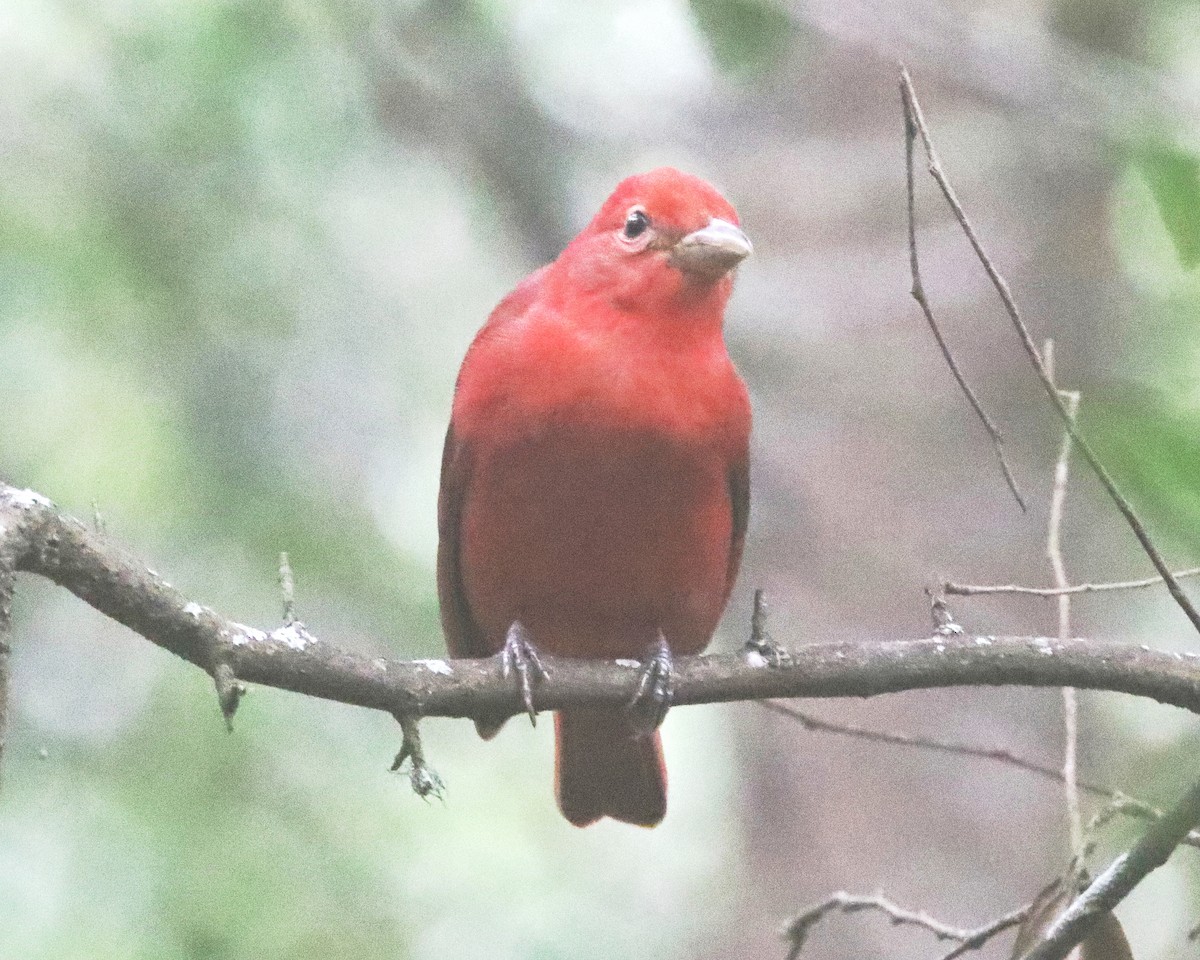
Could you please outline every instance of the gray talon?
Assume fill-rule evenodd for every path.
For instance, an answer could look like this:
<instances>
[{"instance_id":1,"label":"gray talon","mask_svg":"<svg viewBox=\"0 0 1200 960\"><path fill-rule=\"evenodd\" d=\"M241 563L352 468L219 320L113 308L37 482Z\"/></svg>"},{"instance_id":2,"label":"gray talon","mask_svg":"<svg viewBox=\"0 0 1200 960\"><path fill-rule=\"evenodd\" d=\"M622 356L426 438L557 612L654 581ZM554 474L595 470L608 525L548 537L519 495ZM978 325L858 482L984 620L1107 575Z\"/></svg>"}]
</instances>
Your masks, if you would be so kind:
<instances>
[{"instance_id":1,"label":"gray talon","mask_svg":"<svg viewBox=\"0 0 1200 960\"><path fill-rule=\"evenodd\" d=\"M674 693L674 671L671 653L665 637L660 633L657 641L648 649L643 661L637 688L627 707L631 715L631 722L637 735L650 735L665 721Z\"/></svg>"},{"instance_id":2,"label":"gray talon","mask_svg":"<svg viewBox=\"0 0 1200 960\"><path fill-rule=\"evenodd\" d=\"M500 654L502 674L507 680L515 669L518 676L522 704L531 721L531 725L536 726L536 711L533 705L532 694L531 672L540 680L549 676L549 671L544 667L527 631L519 621L515 621L509 629L504 646Z\"/></svg>"}]
</instances>

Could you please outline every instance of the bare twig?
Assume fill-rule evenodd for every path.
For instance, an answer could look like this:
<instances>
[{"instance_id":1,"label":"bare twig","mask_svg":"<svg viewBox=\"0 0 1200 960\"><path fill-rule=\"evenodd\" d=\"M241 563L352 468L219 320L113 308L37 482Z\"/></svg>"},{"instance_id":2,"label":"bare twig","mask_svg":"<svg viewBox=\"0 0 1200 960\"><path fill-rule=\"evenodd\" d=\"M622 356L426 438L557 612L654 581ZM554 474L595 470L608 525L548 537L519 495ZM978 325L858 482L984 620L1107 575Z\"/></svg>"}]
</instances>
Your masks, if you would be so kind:
<instances>
[{"instance_id":1,"label":"bare twig","mask_svg":"<svg viewBox=\"0 0 1200 960\"><path fill-rule=\"evenodd\" d=\"M1099 918L1113 910L1150 872L1162 865L1200 822L1200 781L1196 781L1179 803L1154 823L1130 850L1116 858L1054 922L1037 945L1020 960L1063 960L1073 948L1087 937L1089 931Z\"/></svg>"},{"instance_id":2,"label":"bare twig","mask_svg":"<svg viewBox=\"0 0 1200 960\"><path fill-rule=\"evenodd\" d=\"M868 742L907 747L938 753L992 761L1027 772L1060 784L1064 782L1064 772L1057 767L1028 759L1003 748L992 748L939 740L888 731L879 731L848 724L830 722L774 700L762 700L758 704L766 710L796 721L807 731L848 737ZM1078 780L1079 789L1110 802L1087 823L1084 833L1089 838L1116 815L1125 815L1153 822L1165 815L1162 810L1112 787L1086 780ZM1200 849L1200 831L1192 831L1184 840L1187 845Z\"/></svg>"},{"instance_id":3,"label":"bare twig","mask_svg":"<svg viewBox=\"0 0 1200 960\"><path fill-rule=\"evenodd\" d=\"M791 943L787 960L795 960L799 955L813 926L833 912L848 914L870 911L884 914L893 925L918 926L930 932L939 940L953 940L958 944L943 960L949 960L969 950L979 948L992 937L1006 929L1018 925L1028 913L1028 904L977 929L961 929L938 921L922 911L913 911L899 906L880 894L870 896L850 894L839 890L825 900L805 910L787 924L783 936Z\"/></svg>"},{"instance_id":4,"label":"bare twig","mask_svg":"<svg viewBox=\"0 0 1200 960\"><path fill-rule=\"evenodd\" d=\"M13 558L7 554L3 537L4 527L2 518L0 518L0 761L3 760L6 744L9 710L11 618L15 576Z\"/></svg>"},{"instance_id":5,"label":"bare twig","mask_svg":"<svg viewBox=\"0 0 1200 960\"><path fill-rule=\"evenodd\" d=\"M1057 783L1063 783L1063 772L1057 767L1028 759L1003 748L992 748L935 739L888 731L879 731L848 724L830 722L774 700L764 700L759 703L764 709L796 721L807 731L843 736L868 742L907 747L938 753L992 761L1031 773ZM1083 789L1097 796L1111 798L1119 795L1118 791L1101 784L1083 781L1078 784Z\"/></svg>"},{"instance_id":6,"label":"bare twig","mask_svg":"<svg viewBox=\"0 0 1200 960\"><path fill-rule=\"evenodd\" d=\"M1200 613L1188 598L1127 498L1121 493L1112 477L1074 425L1066 404L1055 387L1008 286L985 250L945 174L933 145L907 69L901 67L901 86L906 112L917 128L928 162L928 169L953 212L977 257L998 294L1044 389L1067 432L1128 524L1154 567L1165 583L1172 597L1196 630L1200 632Z\"/></svg>"},{"instance_id":7,"label":"bare twig","mask_svg":"<svg viewBox=\"0 0 1200 960\"><path fill-rule=\"evenodd\" d=\"M768 613L763 588L755 588L753 596L751 622L750 643L755 645L762 644L769 640L769 635L767 631L767 623Z\"/></svg>"},{"instance_id":8,"label":"bare twig","mask_svg":"<svg viewBox=\"0 0 1200 960\"><path fill-rule=\"evenodd\" d=\"M1152 823L1162 819L1166 815L1164 811L1146 802L1119 791L1115 791L1111 802L1105 810L1100 811L1089 823L1084 832L1090 836L1116 814L1132 817ZM1200 830L1194 829L1189 831L1181 844L1200 850Z\"/></svg>"},{"instance_id":9,"label":"bare twig","mask_svg":"<svg viewBox=\"0 0 1200 960\"><path fill-rule=\"evenodd\" d=\"M236 679L232 667L226 662L220 661L212 668L212 674L217 694L219 705L228 730L232 733L233 727L233 719L242 697L246 692L246 687Z\"/></svg>"},{"instance_id":10,"label":"bare twig","mask_svg":"<svg viewBox=\"0 0 1200 960\"><path fill-rule=\"evenodd\" d=\"M1162 819L1164 812L1150 804L1127 795L1121 792L1115 792L1109 802L1092 816L1082 830L1084 838L1083 844L1076 852L1072 872L1076 881L1082 880L1085 868L1085 862L1095 851L1101 831L1111 822L1119 816L1124 816L1152 823ZM1200 832L1191 831L1181 843L1195 847L1200 846ZM1076 889L1083 889L1083 883L1077 883Z\"/></svg>"},{"instance_id":11,"label":"bare twig","mask_svg":"<svg viewBox=\"0 0 1200 960\"><path fill-rule=\"evenodd\" d=\"M1077 773L1078 731L1078 705L1075 687L1062 687L1064 735L1064 753L1063 768L1064 792L1072 854L1081 865L1084 838ZM1056 586L1061 590L1070 587L1061 544L1061 530L1065 507L1072 442L1070 433L1064 432L1055 466L1047 536L1046 554L1051 566ZM1071 636L1069 594L1060 594L1057 599L1058 613L1058 635L1061 641ZM1077 417L1080 394L1074 391L1058 391L1067 406L1072 425ZM1053 380L1054 374L1054 341L1049 339L1045 343L1044 353L1047 370Z\"/></svg>"},{"instance_id":12,"label":"bare twig","mask_svg":"<svg viewBox=\"0 0 1200 960\"><path fill-rule=\"evenodd\" d=\"M954 960L968 951L978 949L997 934L1022 923L1028 914L1032 905L1026 904L1011 911L976 929L958 945L942 956L941 960Z\"/></svg>"},{"instance_id":13,"label":"bare twig","mask_svg":"<svg viewBox=\"0 0 1200 960\"><path fill-rule=\"evenodd\" d=\"M970 596L993 595L1023 595L1049 599L1058 597L1101 592L1134 590L1158 585L1164 582L1161 575L1147 578L1126 581L1078 584L1064 588L1056 587L1042 588L1019 585L976 585L945 582L941 584L942 591L948 595ZM1194 567L1173 572L1176 580L1194 577L1200 574L1200 567Z\"/></svg>"},{"instance_id":14,"label":"bare twig","mask_svg":"<svg viewBox=\"0 0 1200 960\"><path fill-rule=\"evenodd\" d=\"M753 595L750 636L744 647L745 653L753 664L764 664L778 668L784 666L790 659L790 654L772 638L768 628L768 609L763 588L756 588Z\"/></svg>"},{"instance_id":15,"label":"bare twig","mask_svg":"<svg viewBox=\"0 0 1200 960\"><path fill-rule=\"evenodd\" d=\"M296 623L295 606L295 583L288 553L284 551L279 554L279 582L281 594L283 619L286 626Z\"/></svg>"},{"instance_id":16,"label":"bare twig","mask_svg":"<svg viewBox=\"0 0 1200 960\"><path fill-rule=\"evenodd\" d=\"M389 770L394 772L400 770L406 760L410 763L409 777L413 791L420 797L427 800L431 796L442 798L445 787L443 782L436 772L426 763L419 727L418 718L408 714L398 714L394 717L402 728L402 745Z\"/></svg>"},{"instance_id":17,"label":"bare twig","mask_svg":"<svg viewBox=\"0 0 1200 960\"><path fill-rule=\"evenodd\" d=\"M965 634L963 628L957 623L947 605L943 596L926 587L925 592L930 601L932 624L936 635L950 637Z\"/></svg>"},{"instance_id":18,"label":"bare twig","mask_svg":"<svg viewBox=\"0 0 1200 960\"><path fill-rule=\"evenodd\" d=\"M1078 714L1077 695L1074 687L1062 687L1064 734L1064 757L1062 769L1065 802L1073 854L1077 854L1081 851L1083 843L1082 818L1077 767L1078 737Z\"/></svg>"},{"instance_id":19,"label":"bare twig","mask_svg":"<svg viewBox=\"0 0 1200 960\"><path fill-rule=\"evenodd\" d=\"M917 130L909 99L902 86L902 103L904 108L908 239L911 282L911 295L920 307L937 345L956 382L990 437L994 450L1005 480L1013 496L1023 512L1027 511L1027 505L1021 493L1006 457L1002 432L984 410L978 397L967 382L935 318L924 289L919 266L916 233L914 169L914 146Z\"/></svg>"}]
</instances>

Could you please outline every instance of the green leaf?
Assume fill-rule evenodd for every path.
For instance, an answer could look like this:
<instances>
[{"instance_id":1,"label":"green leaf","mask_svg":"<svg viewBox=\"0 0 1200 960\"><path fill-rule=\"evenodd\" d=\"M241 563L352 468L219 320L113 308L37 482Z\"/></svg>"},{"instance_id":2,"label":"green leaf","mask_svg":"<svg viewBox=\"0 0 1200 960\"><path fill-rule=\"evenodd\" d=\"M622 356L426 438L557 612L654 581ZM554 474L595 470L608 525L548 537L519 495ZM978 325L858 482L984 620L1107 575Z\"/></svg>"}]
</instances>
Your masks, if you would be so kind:
<instances>
[{"instance_id":1,"label":"green leaf","mask_svg":"<svg viewBox=\"0 0 1200 960\"><path fill-rule=\"evenodd\" d=\"M786 11L764 0L691 0L690 6L698 26L707 39L719 67L726 72L751 76L760 76L769 72L779 64L795 37L796 29Z\"/></svg>"},{"instance_id":2,"label":"green leaf","mask_svg":"<svg viewBox=\"0 0 1200 960\"><path fill-rule=\"evenodd\" d=\"M1173 145L1155 143L1142 147L1136 160L1151 190L1164 225L1170 236L1181 264L1188 270L1200 265L1200 158Z\"/></svg>"},{"instance_id":3,"label":"green leaf","mask_svg":"<svg viewBox=\"0 0 1200 960\"><path fill-rule=\"evenodd\" d=\"M1082 419L1084 433L1093 436L1099 455L1162 543L1194 552L1200 517L1200 413L1156 391L1131 388L1122 391L1110 385L1089 391Z\"/></svg>"}]
</instances>

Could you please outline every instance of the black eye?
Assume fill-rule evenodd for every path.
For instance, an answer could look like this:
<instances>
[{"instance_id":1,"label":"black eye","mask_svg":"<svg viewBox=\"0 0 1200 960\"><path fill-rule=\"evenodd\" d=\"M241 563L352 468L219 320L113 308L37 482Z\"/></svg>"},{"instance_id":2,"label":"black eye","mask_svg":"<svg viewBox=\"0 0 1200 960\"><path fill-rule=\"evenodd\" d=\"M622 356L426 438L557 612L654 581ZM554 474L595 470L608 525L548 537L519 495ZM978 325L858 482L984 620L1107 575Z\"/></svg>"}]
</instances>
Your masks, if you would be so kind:
<instances>
[{"instance_id":1,"label":"black eye","mask_svg":"<svg viewBox=\"0 0 1200 960\"><path fill-rule=\"evenodd\" d=\"M650 219L644 211L639 209L635 209L628 214L623 230L623 234L626 239L635 239L646 231L650 225Z\"/></svg>"}]
</instances>

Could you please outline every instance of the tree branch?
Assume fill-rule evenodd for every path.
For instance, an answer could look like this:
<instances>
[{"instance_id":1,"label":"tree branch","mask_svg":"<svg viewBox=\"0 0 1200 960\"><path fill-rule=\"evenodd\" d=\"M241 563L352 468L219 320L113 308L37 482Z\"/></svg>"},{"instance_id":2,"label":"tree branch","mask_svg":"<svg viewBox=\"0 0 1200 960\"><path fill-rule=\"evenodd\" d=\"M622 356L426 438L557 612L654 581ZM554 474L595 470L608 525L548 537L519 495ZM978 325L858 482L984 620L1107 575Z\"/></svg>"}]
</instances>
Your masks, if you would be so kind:
<instances>
[{"instance_id":1,"label":"tree branch","mask_svg":"<svg viewBox=\"0 0 1200 960\"><path fill-rule=\"evenodd\" d=\"M1196 630L1200 632L1200 613L1189 599L1130 502L1121 492L1109 472L1077 429L1067 405L1055 386L1044 361L1034 342L1008 285L987 253L940 163L907 69L901 65L901 91L907 118L915 125L928 162L928 170L959 223L976 256L997 293L1037 376L1070 438L1101 483L1167 587L1169 593Z\"/></svg>"},{"instance_id":2,"label":"tree branch","mask_svg":"<svg viewBox=\"0 0 1200 960\"><path fill-rule=\"evenodd\" d=\"M476 717L522 711L515 686L488 660L434 660L396 661L359 655L319 641L298 621L267 632L238 623L195 603L118 546L36 494L0 485L0 556L10 569L40 574L67 588L93 607L216 677L228 666L231 678L406 716ZM863 696L925 688L970 685L1074 686L1133 694L1200 713L1200 656L1078 639L1065 642L1043 637L975 637L963 635L873 642L817 643L797 648L777 668L739 653L677 658L674 702L679 705L783 697L830 697ZM635 663L546 658L552 676L534 688L534 704L542 710L581 705L626 704L637 684L638 668Z\"/></svg>"},{"instance_id":3,"label":"tree branch","mask_svg":"<svg viewBox=\"0 0 1200 960\"><path fill-rule=\"evenodd\" d=\"M1200 825L1200 781L1196 781L1175 807L1152 825L1138 842L1127 852L1117 857L1055 921L1038 944L1024 955L1020 960L1063 960L1074 946L1085 939L1089 930L1101 917L1110 912L1152 871L1164 863L1193 827Z\"/></svg>"}]
</instances>

